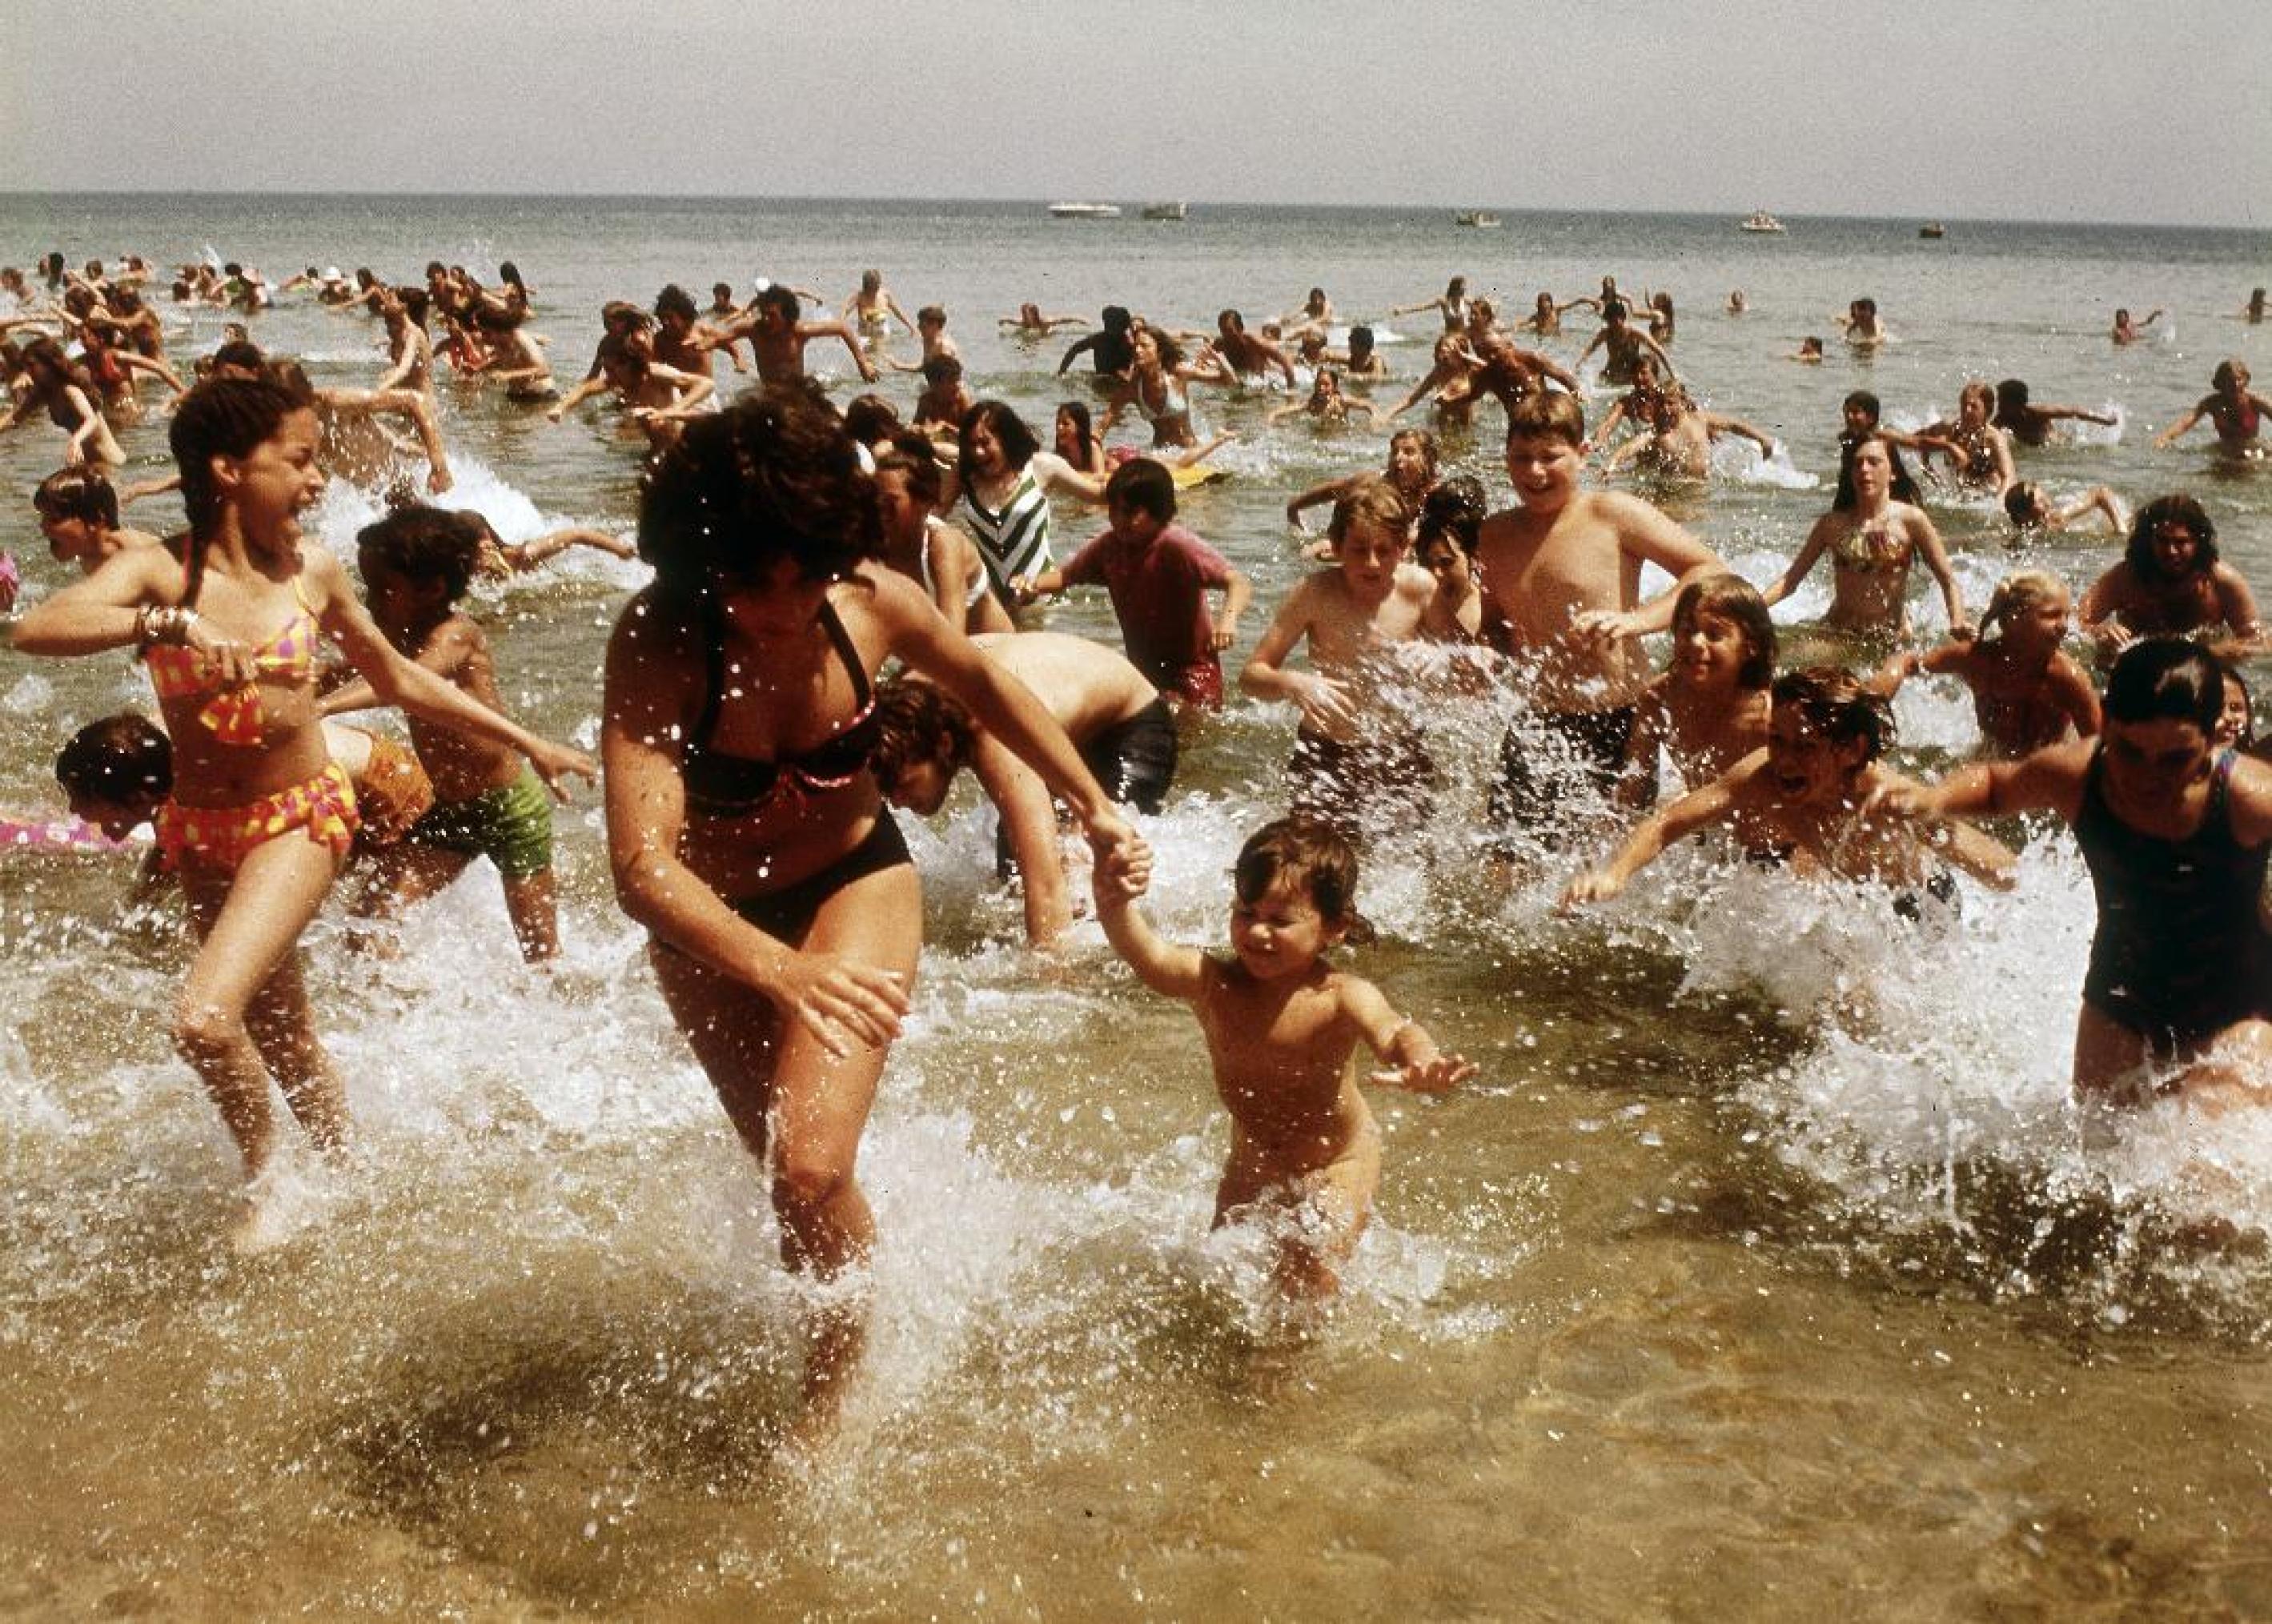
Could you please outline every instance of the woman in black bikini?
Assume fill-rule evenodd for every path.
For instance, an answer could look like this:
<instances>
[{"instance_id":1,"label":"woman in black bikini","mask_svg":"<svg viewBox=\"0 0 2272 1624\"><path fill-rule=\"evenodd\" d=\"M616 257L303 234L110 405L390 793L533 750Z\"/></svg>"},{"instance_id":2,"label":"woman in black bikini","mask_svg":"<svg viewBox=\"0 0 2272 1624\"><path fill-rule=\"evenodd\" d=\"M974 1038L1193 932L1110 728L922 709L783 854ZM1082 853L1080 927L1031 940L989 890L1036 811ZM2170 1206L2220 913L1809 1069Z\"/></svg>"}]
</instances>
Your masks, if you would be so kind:
<instances>
[{"instance_id":1,"label":"woman in black bikini","mask_svg":"<svg viewBox=\"0 0 2272 1624\"><path fill-rule=\"evenodd\" d=\"M864 1263L873 1241L873 1219L854 1175L856 1151L891 1042L899 1032L921 945L921 890L868 765L876 727L871 680L887 657L929 674L1038 771L1081 819L1103 862L1141 863L1144 850L1044 708L944 622L920 585L884 567L875 490L832 408L807 386L770 386L690 427L660 458L642 495L639 541L657 577L619 618L607 656L602 746L611 860L623 907L648 928L661 992L744 1144L766 1164L785 1263L826 1281ZM807 1327L809 1423L826 1427L863 1338L863 1315L842 1305L818 1309Z\"/></svg>"}]
</instances>

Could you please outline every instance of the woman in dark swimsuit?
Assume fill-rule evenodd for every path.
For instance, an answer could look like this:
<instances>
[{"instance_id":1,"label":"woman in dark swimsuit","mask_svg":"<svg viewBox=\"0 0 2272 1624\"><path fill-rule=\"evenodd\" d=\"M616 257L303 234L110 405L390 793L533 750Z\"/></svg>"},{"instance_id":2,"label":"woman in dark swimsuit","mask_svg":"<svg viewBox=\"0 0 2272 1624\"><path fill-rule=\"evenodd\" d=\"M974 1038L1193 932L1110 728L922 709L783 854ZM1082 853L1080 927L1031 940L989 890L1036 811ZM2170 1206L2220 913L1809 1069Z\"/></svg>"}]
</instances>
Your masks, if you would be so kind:
<instances>
[{"instance_id":1,"label":"woman in dark swimsuit","mask_svg":"<svg viewBox=\"0 0 2272 1624\"><path fill-rule=\"evenodd\" d=\"M2073 1077L2078 1098L2099 1105L2138 1102L2148 1060L2184 1069L2160 1080L2163 1089L2272 1102L2272 1023L2266 1020L2267 942L2256 914L2272 838L2272 768L2212 745L2223 700L2219 662L2192 643L2164 637L2131 644L2115 664L2104 696L2104 737L2053 746L2018 761L1966 768L1932 789L1906 786L1887 804L1908 815L1996 816L2048 807L2070 822L2092 877L2099 913L2077 1023ZM2230 1064L2198 1064L2209 1049L2222 1047Z\"/></svg>"},{"instance_id":2,"label":"woman in dark swimsuit","mask_svg":"<svg viewBox=\"0 0 2272 1624\"><path fill-rule=\"evenodd\" d=\"M658 461L642 495L639 544L657 578L621 615L607 653L603 738L609 839L619 899L650 932L661 990L744 1142L766 1166L786 1265L826 1280L863 1265L873 1243L873 1218L853 1173L860 1140L892 1039L898 1035L922 942L918 880L867 766L875 729L872 676L888 657L930 675L1031 765L1081 818L1103 862L1142 863L1145 852L1045 710L944 622L920 585L884 567L875 490L832 408L811 389L790 384L751 393L726 413L694 421ZM808 1322L807 1425L826 1427L862 1341L864 1315L840 1299Z\"/></svg>"}]
</instances>

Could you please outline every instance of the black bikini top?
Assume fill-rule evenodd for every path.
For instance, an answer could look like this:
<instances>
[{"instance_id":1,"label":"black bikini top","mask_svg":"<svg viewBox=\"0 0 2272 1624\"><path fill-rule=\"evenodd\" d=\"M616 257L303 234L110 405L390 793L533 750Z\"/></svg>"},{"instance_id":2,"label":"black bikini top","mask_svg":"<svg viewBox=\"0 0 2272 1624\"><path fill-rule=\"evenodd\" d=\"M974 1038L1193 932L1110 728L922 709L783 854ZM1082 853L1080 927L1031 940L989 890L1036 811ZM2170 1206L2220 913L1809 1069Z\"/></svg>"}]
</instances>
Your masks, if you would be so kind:
<instances>
[{"instance_id":1,"label":"black bikini top","mask_svg":"<svg viewBox=\"0 0 2272 1624\"><path fill-rule=\"evenodd\" d=\"M879 732L873 692L860 656L831 603L822 600L820 620L853 684L857 703L855 715L829 738L805 751L775 760L731 756L711 749L710 741L720 717L727 681L724 614L714 595L704 594L707 684L704 705L684 751L681 771L689 808L711 818L749 818L778 796L841 790L866 771Z\"/></svg>"}]
</instances>

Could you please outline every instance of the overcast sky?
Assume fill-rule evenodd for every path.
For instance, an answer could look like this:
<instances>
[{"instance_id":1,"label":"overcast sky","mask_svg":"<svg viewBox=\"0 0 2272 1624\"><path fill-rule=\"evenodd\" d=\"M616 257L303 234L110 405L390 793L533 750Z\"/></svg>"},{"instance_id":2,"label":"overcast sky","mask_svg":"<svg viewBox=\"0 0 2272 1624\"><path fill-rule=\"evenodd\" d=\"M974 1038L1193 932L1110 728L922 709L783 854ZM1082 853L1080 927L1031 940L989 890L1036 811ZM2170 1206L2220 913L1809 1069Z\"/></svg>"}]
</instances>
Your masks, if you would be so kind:
<instances>
[{"instance_id":1,"label":"overcast sky","mask_svg":"<svg viewBox=\"0 0 2272 1624\"><path fill-rule=\"evenodd\" d=\"M2264 0L1921 0L1861 5L1851 0L1645 0L1530 9L1453 0L1145 0L1137 5L998 0L781 4L766 0L490 1L0 0L0 190L125 190L575 192L1291 202L2074 220L2264 227L2272 210L2272 6Z\"/></svg>"}]
</instances>

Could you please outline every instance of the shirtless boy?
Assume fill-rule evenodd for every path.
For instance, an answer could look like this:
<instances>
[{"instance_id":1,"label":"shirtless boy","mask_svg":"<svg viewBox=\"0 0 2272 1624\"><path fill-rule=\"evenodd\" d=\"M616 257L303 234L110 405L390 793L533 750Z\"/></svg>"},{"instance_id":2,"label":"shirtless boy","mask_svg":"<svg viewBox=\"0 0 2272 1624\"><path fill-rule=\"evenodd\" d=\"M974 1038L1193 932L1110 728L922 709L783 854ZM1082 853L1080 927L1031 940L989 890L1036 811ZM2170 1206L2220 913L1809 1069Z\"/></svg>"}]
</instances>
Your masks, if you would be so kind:
<instances>
[{"instance_id":1,"label":"shirtless boy","mask_svg":"<svg viewBox=\"0 0 2272 1624\"><path fill-rule=\"evenodd\" d=\"M1710 549L1648 503L1623 493L1582 490L1585 434L1581 407L1569 394L1544 393L1528 397L1510 408L1506 463L1521 505L1493 515L1484 524L1476 549L1487 631L1525 669L1533 712L1553 749L1573 759L1596 793L1607 797L1616 783L1640 698L1650 678L1637 639L1668 627L1679 585L1726 566ZM1494 821L1537 824L1551 814L1557 786L1536 745L1512 730L1502 746L1502 779L1491 798ZM1642 568L1651 562L1674 577L1670 589L1645 604L1639 595Z\"/></svg>"}]
</instances>

